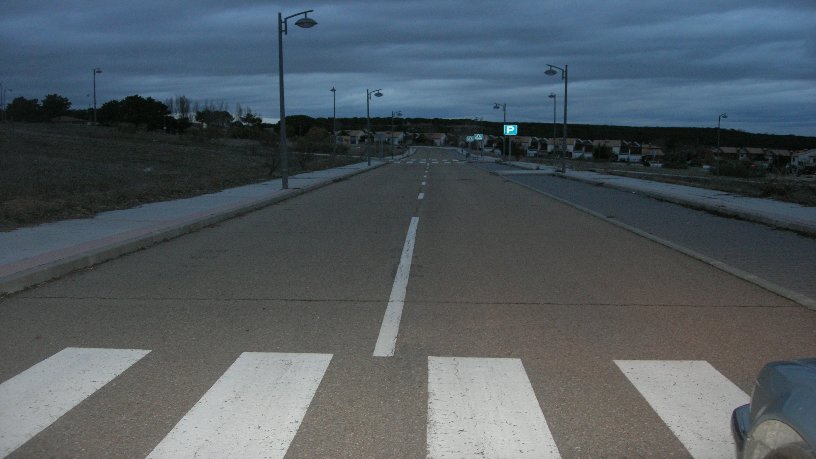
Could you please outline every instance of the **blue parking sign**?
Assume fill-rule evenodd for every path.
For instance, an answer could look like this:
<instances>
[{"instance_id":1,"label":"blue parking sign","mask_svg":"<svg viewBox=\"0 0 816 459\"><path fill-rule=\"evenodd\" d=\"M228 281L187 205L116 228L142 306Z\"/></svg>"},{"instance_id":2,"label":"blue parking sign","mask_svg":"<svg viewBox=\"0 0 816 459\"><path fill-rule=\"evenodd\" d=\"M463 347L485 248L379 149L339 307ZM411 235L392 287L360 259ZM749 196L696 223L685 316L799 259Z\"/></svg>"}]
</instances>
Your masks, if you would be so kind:
<instances>
[{"instance_id":1,"label":"blue parking sign","mask_svg":"<svg viewBox=\"0 0 816 459\"><path fill-rule=\"evenodd\" d=\"M518 135L518 126L516 125L504 125L504 135L510 136L514 136Z\"/></svg>"}]
</instances>

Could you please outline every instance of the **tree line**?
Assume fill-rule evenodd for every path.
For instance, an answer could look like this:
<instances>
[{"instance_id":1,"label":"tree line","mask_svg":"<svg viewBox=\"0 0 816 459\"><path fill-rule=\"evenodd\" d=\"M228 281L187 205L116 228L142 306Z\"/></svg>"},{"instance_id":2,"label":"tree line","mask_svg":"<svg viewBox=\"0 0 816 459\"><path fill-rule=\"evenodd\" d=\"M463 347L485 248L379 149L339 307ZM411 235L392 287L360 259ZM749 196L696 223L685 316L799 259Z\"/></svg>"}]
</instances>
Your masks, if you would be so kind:
<instances>
[{"instance_id":1,"label":"tree line","mask_svg":"<svg viewBox=\"0 0 816 459\"><path fill-rule=\"evenodd\" d=\"M209 101L200 102L191 100L185 96L179 96L167 99L163 102L152 98L134 95L118 100L111 100L104 103L97 109L96 120L102 125L112 125L126 123L147 130L156 130L161 129L173 134L181 134L197 123L214 134L218 133L235 137L257 137L262 127L262 119L260 113L254 113L251 108L236 104L235 116L229 112L223 102L217 103ZM42 100L19 97L12 100L5 108L7 120L22 122L48 122L63 117L70 117L90 122L94 119L92 109L72 109L72 103L68 98L57 94L48 94Z\"/></svg>"},{"instance_id":2,"label":"tree line","mask_svg":"<svg viewBox=\"0 0 816 459\"><path fill-rule=\"evenodd\" d=\"M223 101L195 101L181 95L161 101L133 94L121 100L112 100L105 103L98 109L97 120L104 124L131 123L148 130L163 129L170 133L183 133L196 122L213 135L257 138L264 127L278 127L263 124L261 115L238 103L232 112ZM665 127L645 127L569 124L569 137L596 140L600 139L627 140L659 145L667 151L696 151L716 146L717 128ZM91 109L73 109L69 99L58 94L48 94L42 100L17 97L6 106L6 118L14 121L35 122L49 121L60 116L69 116L88 121L92 120ZM396 130L415 134L433 132L442 132L457 137L478 133L501 135L502 123L470 119L416 118L398 118L394 126ZM738 147L779 148L794 150L816 148L816 138L806 136L761 134L732 129L720 129L720 145ZM333 119L326 117L315 118L303 115L287 116L287 136L304 137L314 127L331 134ZM553 123L518 123L520 135L550 138L553 133ZM338 132L345 130L363 130L367 124L367 119L362 117L336 119ZM372 131L390 131L392 119L388 117L372 117L371 121ZM562 127L559 123L556 127L556 136L560 136Z\"/></svg>"}]
</instances>

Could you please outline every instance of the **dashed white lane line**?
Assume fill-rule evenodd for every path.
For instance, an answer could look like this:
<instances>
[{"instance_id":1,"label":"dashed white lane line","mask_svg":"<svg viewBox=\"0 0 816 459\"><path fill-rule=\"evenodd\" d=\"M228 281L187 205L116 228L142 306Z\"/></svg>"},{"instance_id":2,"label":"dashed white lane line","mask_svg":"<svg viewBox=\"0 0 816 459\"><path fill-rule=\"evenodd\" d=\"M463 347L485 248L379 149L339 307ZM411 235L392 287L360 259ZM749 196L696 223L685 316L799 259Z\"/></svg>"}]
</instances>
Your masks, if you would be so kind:
<instances>
[{"instance_id":1,"label":"dashed white lane line","mask_svg":"<svg viewBox=\"0 0 816 459\"><path fill-rule=\"evenodd\" d=\"M373 354L376 357L390 357L394 355L397 337L409 279L419 217L412 217L406 237L400 261L394 281L391 293Z\"/></svg>"},{"instance_id":2,"label":"dashed white lane line","mask_svg":"<svg viewBox=\"0 0 816 459\"><path fill-rule=\"evenodd\" d=\"M332 358L331 354L297 354L244 352L230 367L150 454L148 458L234 457L246 458L283 458L295 435Z\"/></svg>"},{"instance_id":3,"label":"dashed white lane line","mask_svg":"<svg viewBox=\"0 0 816 459\"><path fill-rule=\"evenodd\" d=\"M616 364L694 458L710 458L733 457L735 449L734 442L730 430L730 416L733 409L749 402L749 396L705 361L635 361L615 360Z\"/></svg>"},{"instance_id":4,"label":"dashed white lane line","mask_svg":"<svg viewBox=\"0 0 816 459\"><path fill-rule=\"evenodd\" d=\"M426 186L427 182L425 181L424 180L421 184L422 186Z\"/></svg>"},{"instance_id":5,"label":"dashed white lane line","mask_svg":"<svg viewBox=\"0 0 816 459\"><path fill-rule=\"evenodd\" d=\"M487 358L428 357L428 370L427 458L458 457L560 458L558 450L520 359Z\"/></svg>"},{"instance_id":6,"label":"dashed white lane line","mask_svg":"<svg viewBox=\"0 0 816 459\"><path fill-rule=\"evenodd\" d=\"M418 200L423 200L425 196L425 193L424 192L420 192L418 196Z\"/></svg>"},{"instance_id":7,"label":"dashed white lane line","mask_svg":"<svg viewBox=\"0 0 816 459\"><path fill-rule=\"evenodd\" d=\"M120 349L66 348L10 379L0 384L0 457L4 457L19 447L127 369L151 351L145 350Z\"/></svg>"}]
</instances>

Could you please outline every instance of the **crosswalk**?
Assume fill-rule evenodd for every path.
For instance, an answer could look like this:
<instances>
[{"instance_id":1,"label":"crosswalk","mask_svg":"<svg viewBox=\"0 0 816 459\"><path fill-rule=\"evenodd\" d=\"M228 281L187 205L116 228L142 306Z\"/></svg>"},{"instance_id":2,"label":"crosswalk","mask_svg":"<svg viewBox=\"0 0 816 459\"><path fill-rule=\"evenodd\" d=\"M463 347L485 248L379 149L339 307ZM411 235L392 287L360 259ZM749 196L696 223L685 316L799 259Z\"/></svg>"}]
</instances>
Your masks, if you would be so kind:
<instances>
[{"instance_id":1,"label":"crosswalk","mask_svg":"<svg viewBox=\"0 0 816 459\"><path fill-rule=\"evenodd\" d=\"M332 354L246 352L241 354L192 408L178 422L150 453L149 458L210 457L283 457L293 440L332 361ZM428 457L514 457L559 458L558 440L553 434L520 358L428 357L426 450ZM694 458L730 457L734 450L728 423L731 410L749 400L747 395L706 361L615 360L617 367ZM151 350L67 348L0 384L0 457L7 456L149 354Z\"/></svg>"}]
</instances>

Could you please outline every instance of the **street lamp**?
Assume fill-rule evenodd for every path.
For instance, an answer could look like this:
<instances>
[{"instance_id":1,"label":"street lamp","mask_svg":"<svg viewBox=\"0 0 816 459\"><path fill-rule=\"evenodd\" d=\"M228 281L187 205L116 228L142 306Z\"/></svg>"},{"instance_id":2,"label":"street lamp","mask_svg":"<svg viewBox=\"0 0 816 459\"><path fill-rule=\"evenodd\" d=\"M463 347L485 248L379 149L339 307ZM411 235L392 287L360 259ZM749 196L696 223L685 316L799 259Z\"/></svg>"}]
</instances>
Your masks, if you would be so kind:
<instances>
[{"instance_id":1,"label":"street lamp","mask_svg":"<svg viewBox=\"0 0 816 459\"><path fill-rule=\"evenodd\" d=\"M727 113L721 113L718 118L717 139L717 175L721 174L720 173L720 158L721 154L720 149L720 135L721 119L727 119Z\"/></svg>"},{"instance_id":2,"label":"street lamp","mask_svg":"<svg viewBox=\"0 0 816 459\"><path fill-rule=\"evenodd\" d=\"M394 151L395 147L394 142L394 130L395 126L394 119L396 117L401 117L402 115L401 111L392 111L391 116L391 128L389 140L390 140L391 146L392 160L394 157Z\"/></svg>"},{"instance_id":3,"label":"street lamp","mask_svg":"<svg viewBox=\"0 0 816 459\"><path fill-rule=\"evenodd\" d=\"M96 123L97 121L96 94L96 75L102 73L102 70L99 68L94 68L93 71L93 103L94 107L93 116L93 122Z\"/></svg>"},{"instance_id":4,"label":"street lamp","mask_svg":"<svg viewBox=\"0 0 816 459\"><path fill-rule=\"evenodd\" d=\"M4 121L8 119L7 114L6 92L13 92L13 90L8 88L3 88L3 84L4 83L0 82L0 109L2 109L2 116L0 120Z\"/></svg>"},{"instance_id":5,"label":"street lamp","mask_svg":"<svg viewBox=\"0 0 816 459\"><path fill-rule=\"evenodd\" d=\"M506 124L506 103L502 104L496 103L494 103L494 109L502 109L503 111L503 123ZM502 132L503 144L502 153L502 157L507 152L506 145L506 140L507 136L505 136L503 130ZM509 152L508 154L508 160L509 158Z\"/></svg>"},{"instance_id":6,"label":"street lamp","mask_svg":"<svg viewBox=\"0 0 816 459\"><path fill-rule=\"evenodd\" d=\"M554 104L553 107L553 145L555 149L556 127L556 113L557 99L557 95L554 93L550 93L549 98L553 99Z\"/></svg>"},{"instance_id":7,"label":"street lamp","mask_svg":"<svg viewBox=\"0 0 816 459\"><path fill-rule=\"evenodd\" d=\"M333 86L330 91L333 93L333 107L332 130L333 152L333 155L336 155L336 146L337 142L336 133L336 90Z\"/></svg>"},{"instance_id":8,"label":"street lamp","mask_svg":"<svg viewBox=\"0 0 816 459\"><path fill-rule=\"evenodd\" d=\"M561 173L566 173L566 161L567 139L567 124L568 80L568 64L563 68L549 64L547 64L549 68L544 72L546 75L553 76L557 74L557 70L561 71L562 80L564 81L564 106L563 129L563 141L562 162Z\"/></svg>"},{"instance_id":9,"label":"street lamp","mask_svg":"<svg viewBox=\"0 0 816 459\"><path fill-rule=\"evenodd\" d=\"M371 96L373 95L376 97L382 97L383 95L381 91L383 89L370 90L366 89L367 95L366 101L367 115L367 123L366 128L368 135L371 135L370 118L370 104ZM366 150L367 154L367 160L369 167L371 164L371 153L369 148L367 146Z\"/></svg>"},{"instance_id":10,"label":"street lamp","mask_svg":"<svg viewBox=\"0 0 816 459\"><path fill-rule=\"evenodd\" d=\"M296 20L294 24L302 28L311 28L318 23L313 19L306 16L314 10L306 10L283 18L280 12L278 14L278 36L279 90L280 116L279 129L280 127L280 150L282 181L282 189L288 189L288 153L286 137L285 114L284 87L283 48L282 42L283 36L288 34L288 19L302 15L305 17Z\"/></svg>"}]
</instances>

